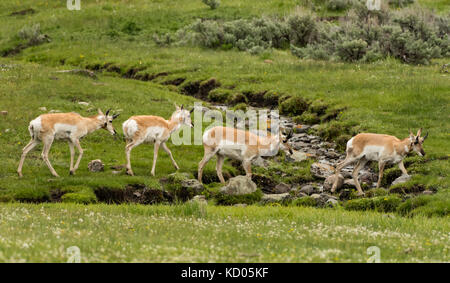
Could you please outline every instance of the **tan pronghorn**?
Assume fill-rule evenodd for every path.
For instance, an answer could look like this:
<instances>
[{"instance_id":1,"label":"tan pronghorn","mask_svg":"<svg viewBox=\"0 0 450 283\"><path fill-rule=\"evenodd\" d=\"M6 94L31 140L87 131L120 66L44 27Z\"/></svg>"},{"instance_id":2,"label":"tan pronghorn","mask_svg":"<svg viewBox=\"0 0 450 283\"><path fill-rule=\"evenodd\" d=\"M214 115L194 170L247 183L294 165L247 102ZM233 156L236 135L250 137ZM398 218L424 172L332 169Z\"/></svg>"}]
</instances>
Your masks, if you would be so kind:
<instances>
[{"instance_id":1,"label":"tan pronghorn","mask_svg":"<svg viewBox=\"0 0 450 283\"><path fill-rule=\"evenodd\" d=\"M79 140L83 137L101 128L108 130L112 135L117 134L113 127L112 122L119 114L109 116L110 109L105 114L98 108L98 114L91 117L84 117L76 113L59 113L43 114L31 121L28 128L31 136L31 141L24 147L17 171L20 177L22 177L22 169L24 161L28 152L41 142L43 143L42 157L53 175L59 177L49 161L48 156L49 151L54 140L67 140L69 145L71 157L70 158L70 174L73 175L77 169L81 160L83 153ZM73 164L75 152L73 147L78 147L79 155L74 167Z\"/></svg>"},{"instance_id":2,"label":"tan pronghorn","mask_svg":"<svg viewBox=\"0 0 450 283\"><path fill-rule=\"evenodd\" d=\"M131 168L130 153L133 148L144 142L150 143L154 143L154 155L151 173L154 176L159 147L162 146L169 156L175 168L178 170L179 168L173 157L171 152L166 143L172 133L178 129L184 124L193 127L190 115L193 110L189 111L184 109L183 106L179 107L175 105L176 109L169 120L165 120L164 118L157 116L152 116L148 115L142 116L133 116L131 117L123 123L123 132L127 142L125 149L127 164L126 166L128 175L134 175Z\"/></svg>"},{"instance_id":3,"label":"tan pronghorn","mask_svg":"<svg viewBox=\"0 0 450 283\"><path fill-rule=\"evenodd\" d=\"M404 175L407 175L407 171L404 166L403 160L409 152L414 151L418 153L421 157L425 155L422 145L424 141L427 137L428 133L423 137L420 137L422 129L419 129L415 137L410 130L410 137L401 140L393 136L388 135L365 133L359 134L352 138L348 141L346 151L347 155L344 161L339 164L336 169L336 178L331 190L333 192L336 190L338 178L341 169L353 163L357 162L352 174L355 183L359 194L364 194L358 180L358 173L368 161L378 161L379 171L379 175L377 184L377 188L379 188L382 180L384 168L387 163L397 164Z\"/></svg>"},{"instance_id":4,"label":"tan pronghorn","mask_svg":"<svg viewBox=\"0 0 450 283\"><path fill-rule=\"evenodd\" d=\"M199 163L198 174L198 181L202 183L202 175L204 167L214 155L217 155L216 171L221 183L226 183L222 174L222 168L225 157L241 161L247 177L252 178L251 161L259 156L266 156L275 155L278 151L281 142L289 151L292 155L292 150L287 141L292 136L292 132L283 140L281 133L274 135L260 136L251 132L229 127L216 126L206 131L203 135L204 157Z\"/></svg>"}]
</instances>

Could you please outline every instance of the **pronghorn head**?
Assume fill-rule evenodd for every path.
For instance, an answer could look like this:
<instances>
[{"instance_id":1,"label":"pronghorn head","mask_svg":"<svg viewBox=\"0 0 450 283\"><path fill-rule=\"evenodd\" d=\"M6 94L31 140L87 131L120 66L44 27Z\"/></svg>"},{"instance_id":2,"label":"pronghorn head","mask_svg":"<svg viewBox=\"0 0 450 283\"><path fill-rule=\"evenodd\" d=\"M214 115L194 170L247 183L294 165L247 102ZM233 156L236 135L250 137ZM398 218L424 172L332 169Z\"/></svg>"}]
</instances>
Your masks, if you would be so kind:
<instances>
[{"instance_id":1,"label":"pronghorn head","mask_svg":"<svg viewBox=\"0 0 450 283\"><path fill-rule=\"evenodd\" d=\"M280 138L284 147L288 150L291 155L293 154L293 150L291 146L290 146L288 142L289 140L293 135L293 130L291 129L288 133L287 135L283 135L282 131L280 131Z\"/></svg>"},{"instance_id":2,"label":"pronghorn head","mask_svg":"<svg viewBox=\"0 0 450 283\"><path fill-rule=\"evenodd\" d=\"M114 119L116 119L120 114L109 115L110 111L110 109L106 111L105 115L100 109L98 109L98 114L97 119L101 121L102 125L101 127L104 129L105 129L111 133L112 135L116 135L117 133L114 128L112 123Z\"/></svg>"},{"instance_id":3,"label":"pronghorn head","mask_svg":"<svg viewBox=\"0 0 450 283\"><path fill-rule=\"evenodd\" d=\"M419 156L425 156L425 153L422 146L424 141L428 137L428 133L423 137L421 137L422 129L423 128L420 128L415 136L414 135L410 129L409 133L410 131L410 136L409 138L411 143L410 146L413 150L419 154Z\"/></svg>"},{"instance_id":4,"label":"pronghorn head","mask_svg":"<svg viewBox=\"0 0 450 283\"><path fill-rule=\"evenodd\" d=\"M179 106L178 106L175 104L176 109L174 113L172 115L172 119L178 119L182 125L183 124L184 124L192 128L193 127L193 123L191 119L191 115L189 115L193 112L194 108L193 109L189 111L190 110L185 109L183 105Z\"/></svg>"}]
</instances>

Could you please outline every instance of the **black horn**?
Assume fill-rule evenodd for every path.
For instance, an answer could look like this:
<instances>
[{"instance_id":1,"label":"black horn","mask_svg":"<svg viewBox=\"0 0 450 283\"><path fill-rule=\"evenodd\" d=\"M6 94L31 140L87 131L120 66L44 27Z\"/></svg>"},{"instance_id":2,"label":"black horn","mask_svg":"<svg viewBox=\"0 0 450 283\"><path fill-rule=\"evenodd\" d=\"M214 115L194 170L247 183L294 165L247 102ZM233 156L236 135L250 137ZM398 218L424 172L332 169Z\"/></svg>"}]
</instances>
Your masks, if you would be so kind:
<instances>
[{"instance_id":1,"label":"black horn","mask_svg":"<svg viewBox=\"0 0 450 283\"><path fill-rule=\"evenodd\" d=\"M111 109L108 109L105 114L105 116L109 116L108 115Z\"/></svg>"},{"instance_id":2,"label":"black horn","mask_svg":"<svg viewBox=\"0 0 450 283\"><path fill-rule=\"evenodd\" d=\"M423 142L428 136L428 131L424 137L423 138Z\"/></svg>"},{"instance_id":3,"label":"black horn","mask_svg":"<svg viewBox=\"0 0 450 283\"><path fill-rule=\"evenodd\" d=\"M114 114L112 117L113 120L117 118L120 114L119 112L118 114Z\"/></svg>"},{"instance_id":4,"label":"black horn","mask_svg":"<svg viewBox=\"0 0 450 283\"><path fill-rule=\"evenodd\" d=\"M195 107L194 107L188 112L192 113L195 109Z\"/></svg>"}]
</instances>

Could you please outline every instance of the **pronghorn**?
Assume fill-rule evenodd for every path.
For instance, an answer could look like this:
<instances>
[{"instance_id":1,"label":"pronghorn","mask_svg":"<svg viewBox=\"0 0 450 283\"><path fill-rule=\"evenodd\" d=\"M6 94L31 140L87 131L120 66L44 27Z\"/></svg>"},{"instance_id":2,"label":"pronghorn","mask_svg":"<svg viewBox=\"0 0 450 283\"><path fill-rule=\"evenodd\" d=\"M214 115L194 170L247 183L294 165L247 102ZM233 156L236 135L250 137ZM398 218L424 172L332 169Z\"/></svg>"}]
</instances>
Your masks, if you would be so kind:
<instances>
[{"instance_id":1,"label":"pronghorn","mask_svg":"<svg viewBox=\"0 0 450 283\"><path fill-rule=\"evenodd\" d=\"M73 175L77 169L81 160L83 153L79 140L88 134L102 128L107 130L115 136L116 132L113 127L112 122L119 114L109 116L110 109L105 114L98 108L98 114L91 117L84 117L76 113L59 113L43 114L31 121L28 128L31 136L31 141L24 147L17 171L19 176L22 177L22 167L27 154L31 150L42 141L44 146L42 153L42 157L53 175L59 177L49 161L48 156L49 151L54 140L68 140L70 151L70 174ZM74 167L73 165L75 155L74 146L76 146L79 152L79 155Z\"/></svg>"},{"instance_id":2,"label":"pronghorn","mask_svg":"<svg viewBox=\"0 0 450 283\"><path fill-rule=\"evenodd\" d=\"M180 107L175 105L176 109L169 120L165 120L164 118L157 116L133 116L131 117L123 123L123 132L127 143L125 149L127 164L126 166L128 175L134 175L131 168L130 153L133 148L144 142L154 143L154 155L151 173L154 176L159 147L161 146L166 151L170 158L174 166L178 171L179 167L175 161L169 148L167 147L166 142L172 133L178 129L184 124L193 127L190 115L194 109L190 111L184 109L183 105Z\"/></svg>"},{"instance_id":3,"label":"pronghorn","mask_svg":"<svg viewBox=\"0 0 450 283\"><path fill-rule=\"evenodd\" d=\"M251 132L229 127L216 126L206 131L203 135L204 157L199 163L198 174L198 181L202 183L202 175L204 167L214 155L217 155L216 170L221 183L226 183L222 174L222 168L225 157L241 161L247 177L252 178L251 163L252 160L260 156L275 155L278 151L281 142L289 151L292 155L292 150L287 141L292 135L291 131L285 139L281 138L281 133L274 135L260 136Z\"/></svg>"},{"instance_id":4,"label":"pronghorn","mask_svg":"<svg viewBox=\"0 0 450 283\"><path fill-rule=\"evenodd\" d=\"M422 129L419 129L415 137L410 130L410 137L401 140L393 136L379 134L363 133L351 138L347 143L346 153L347 153L345 160L337 165L335 181L332 187L331 191L334 192L337 186L338 178L341 169L355 162L357 162L352 174L359 194L364 194L358 180L358 173L368 161L378 161L379 171L379 175L377 184L377 188L379 188L382 180L384 168L387 163L397 164L404 175L407 175L407 171L404 166L403 160L410 151L415 151L421 156L425 155L422 145L424 141L427 137L428 133L423 137L420 137Z\"/></svg>"}]
</instances>

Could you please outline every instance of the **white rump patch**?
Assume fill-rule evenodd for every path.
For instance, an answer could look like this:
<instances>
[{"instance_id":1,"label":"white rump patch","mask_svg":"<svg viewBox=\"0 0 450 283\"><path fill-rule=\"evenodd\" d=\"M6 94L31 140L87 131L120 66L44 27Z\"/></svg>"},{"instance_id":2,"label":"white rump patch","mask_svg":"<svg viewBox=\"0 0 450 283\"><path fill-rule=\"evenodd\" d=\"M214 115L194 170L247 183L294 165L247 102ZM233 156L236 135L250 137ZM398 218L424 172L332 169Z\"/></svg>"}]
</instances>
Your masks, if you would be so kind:
<instances>
[{"instance_id":1,"label":"white rump patch","mask_svg":"<svg viewBox=\"0 0 450 283\"><path fill-rule=\"evenodd\" d=\"M136 121L132 119L128 119L122 124L123 132L126 138L132 138L134 135L138 130L138 125Z\"/></svg>"}]
</instances>

